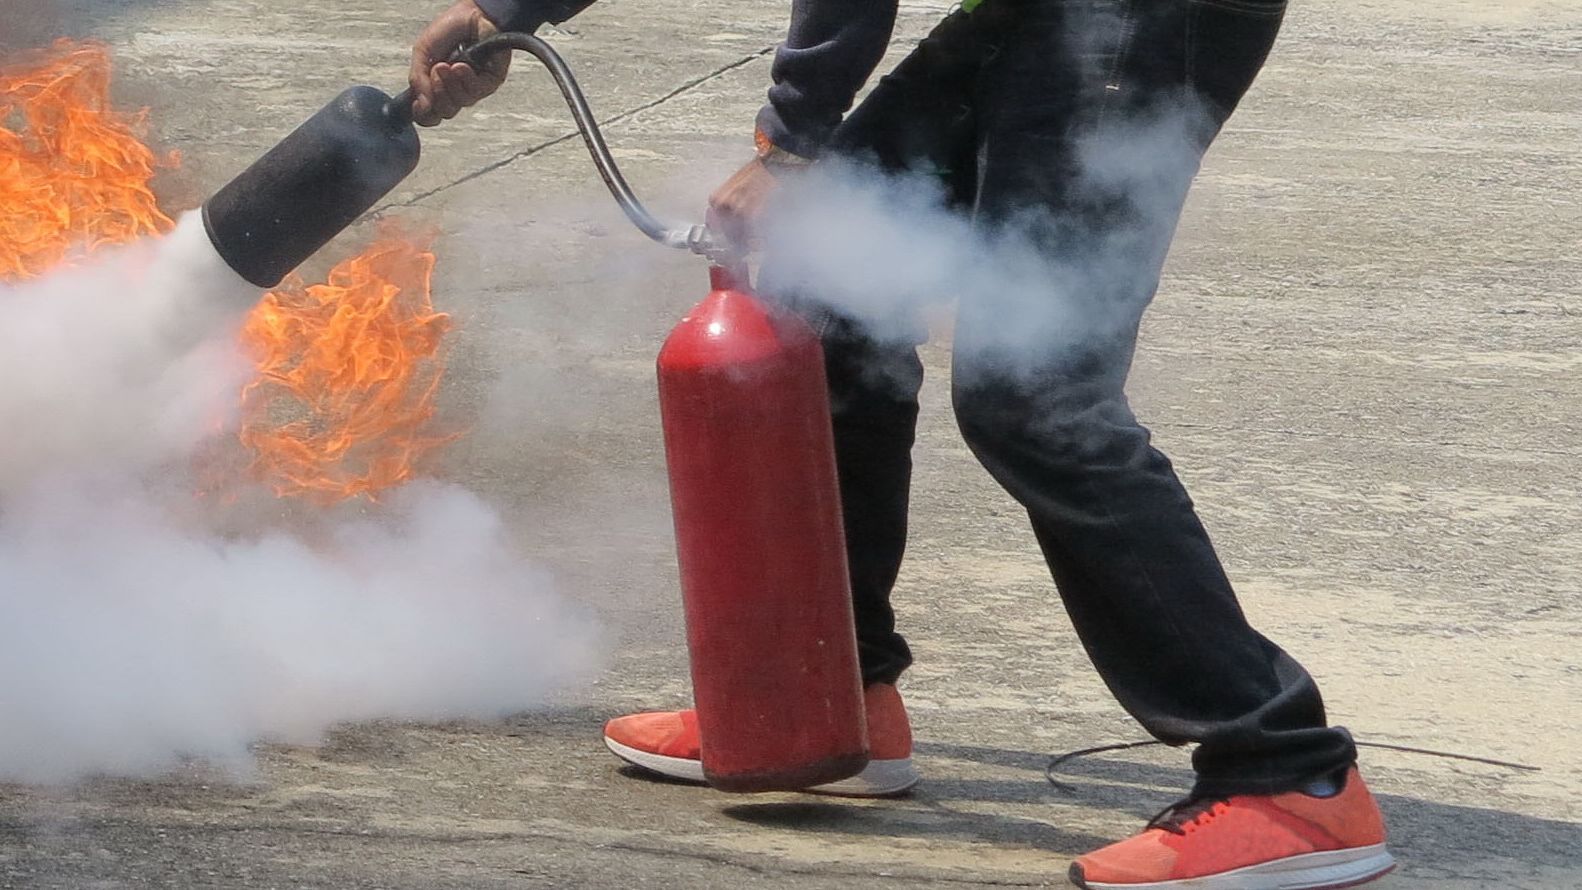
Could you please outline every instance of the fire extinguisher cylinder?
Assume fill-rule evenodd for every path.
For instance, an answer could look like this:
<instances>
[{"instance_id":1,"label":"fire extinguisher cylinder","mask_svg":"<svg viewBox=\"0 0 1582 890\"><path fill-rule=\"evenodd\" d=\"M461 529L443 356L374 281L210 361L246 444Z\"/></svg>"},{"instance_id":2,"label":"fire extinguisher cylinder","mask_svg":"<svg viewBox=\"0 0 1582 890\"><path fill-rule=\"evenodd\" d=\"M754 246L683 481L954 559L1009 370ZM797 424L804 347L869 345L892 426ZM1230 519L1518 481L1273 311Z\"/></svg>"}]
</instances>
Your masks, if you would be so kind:
<instances>
[{"instance_id":1,"label":"fire extinguisher cylinder","mask_svg":"<svg viewBox=\"0 0 1582 890\"><path fill-rule=\"evenodd\" d=\"M703 768L708 782L721 790L749 792L800 789L853 776L868 763L867 739L822 350L817 337L801 319L766 306L747 291L738 277L716 267L713 292L675 327L662 349L658 364L660 398Z\"/></svg>"}]
</instances>

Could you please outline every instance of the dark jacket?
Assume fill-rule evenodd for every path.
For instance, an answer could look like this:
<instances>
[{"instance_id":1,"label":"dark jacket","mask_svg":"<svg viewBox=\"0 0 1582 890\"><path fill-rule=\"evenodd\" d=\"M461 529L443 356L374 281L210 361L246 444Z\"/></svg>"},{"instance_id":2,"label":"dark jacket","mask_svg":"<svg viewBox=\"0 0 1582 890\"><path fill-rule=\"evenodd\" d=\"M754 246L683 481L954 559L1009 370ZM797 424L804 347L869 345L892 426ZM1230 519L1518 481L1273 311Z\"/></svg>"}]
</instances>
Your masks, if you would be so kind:
<instances>
[{"instance_id":1,"label":"dark jacket","mask_svg":"<svg viewBox=\"0 0 1582 890\"><path fill-rule=\"evenodd\" d=\"M897 13L897 0L794 0L786 42L776 51L767 103L758 116L758 127L778 146L797 155L815 157L885 53ZM595 0L474 0L501 29L532 32L546 22L560 24L586 9Z\"/></svg>"}]
</instances>

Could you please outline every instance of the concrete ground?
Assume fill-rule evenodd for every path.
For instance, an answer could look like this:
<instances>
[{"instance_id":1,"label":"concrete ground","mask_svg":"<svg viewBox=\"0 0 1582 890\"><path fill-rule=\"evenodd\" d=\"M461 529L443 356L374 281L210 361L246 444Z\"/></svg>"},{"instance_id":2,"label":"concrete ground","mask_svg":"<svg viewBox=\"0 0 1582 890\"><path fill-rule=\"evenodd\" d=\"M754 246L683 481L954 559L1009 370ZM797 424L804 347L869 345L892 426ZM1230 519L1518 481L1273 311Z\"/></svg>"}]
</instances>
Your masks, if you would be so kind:
<instances>
[{"instance_id":1,"label":"concrete ground","mask_svg":"<svg viewBox=\"0 0 1582 890\"><path fill-rule=\"evenodd\" d=\"M1145 331L1133 388L1139 412L1180 467L1255 622L1305 663L1321 682L1334 717L1363 739L1483 755L1540 767L1540 772L1368 749L1363 765L1387 812L1400 867L1380 888L1582 887L1582 623L1582 474L1582 210L1582 6L1570 0L1299 0L1269 67L1208 159ZM904 684L926 783L904 801L848 802L791 795L740 797L631 777L597 743L600 722L629 708L684 705L688 689L651 365L661 337L704 288L699 264L646 245L604 198L545 76L524 62L509 87L488 105L425 137L426 160L384 215L441 227L438 303L460 320L446 405L474 431L450 452L444 474L484 493L505 512L518 541L604 617L618 641L602 679L541 711L490 724L347 726L320 749L266 748L253 782L225 782L200 769L162 782L104 782L70 790L0 787L0 888L172 887L395 888L1060 885L1071 856L1130 832L1189 783L1184 754L1152 748L1077 761L1066 792L1042 779L1051 753L1141 736L1099 684L1069 628L1020 512L968 455L948 414L946 344L930 345L910 555L895 599L920 660ZM123 101L149 105L157 141L184 152L185 169L163 186L169 206L192 206L348 83L402 84L406 42L435 5L374 0L133 0L47 4L26 0L0 11L0 30L13 45L65 33L102 37L116 49ZM783 3L605 1L552 38L581 74L631 179L658 208L685 216L742 156L785 12ZM897 53L944 12L940 0L907 0Z\"/></svg>"}]
</instances>

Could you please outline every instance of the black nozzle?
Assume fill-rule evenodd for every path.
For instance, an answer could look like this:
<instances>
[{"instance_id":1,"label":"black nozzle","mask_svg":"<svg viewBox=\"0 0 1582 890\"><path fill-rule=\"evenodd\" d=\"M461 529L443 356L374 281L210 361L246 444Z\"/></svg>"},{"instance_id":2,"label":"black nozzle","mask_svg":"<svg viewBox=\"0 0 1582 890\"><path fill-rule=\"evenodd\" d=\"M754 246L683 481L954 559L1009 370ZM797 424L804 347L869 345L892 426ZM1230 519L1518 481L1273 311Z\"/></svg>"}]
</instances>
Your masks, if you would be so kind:
<instances>
[{"instance_id":1,"label":"black nozzle","mask_svg":"<svg viewBox=\"0 0 1582 890\"><path fill-rule=\"evenodd\" d=\"M248 282L263 288L272 287L385 196L416 168L420 153L419 137L410 119L410 109L374 87L361 86L346 90L208 200L202 208L208 236L223 259Z\"/></svg>"}]
</instances>

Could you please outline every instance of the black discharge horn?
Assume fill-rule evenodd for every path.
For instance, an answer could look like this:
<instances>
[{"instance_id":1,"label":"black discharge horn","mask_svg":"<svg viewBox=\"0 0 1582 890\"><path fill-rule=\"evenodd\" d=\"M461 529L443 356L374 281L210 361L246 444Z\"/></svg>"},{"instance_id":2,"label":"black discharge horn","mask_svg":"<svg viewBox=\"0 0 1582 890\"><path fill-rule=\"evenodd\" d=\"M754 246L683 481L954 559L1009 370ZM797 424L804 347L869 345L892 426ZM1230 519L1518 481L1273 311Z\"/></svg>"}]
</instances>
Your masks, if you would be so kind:
<instances>
[{"instance_id":1,"label":"black discharge horn","mask_svg":"<svg viewBox=\"0 0 1582 890\"><path fill-rule=\"evenodd\" d=\"M372 86L357 86L343 92L203 204L203 219L211 242L227 264L250 283L270 289L374 205L415 169L420 158L420 142L408 108Z\"/></svg>"}]
</instances>

